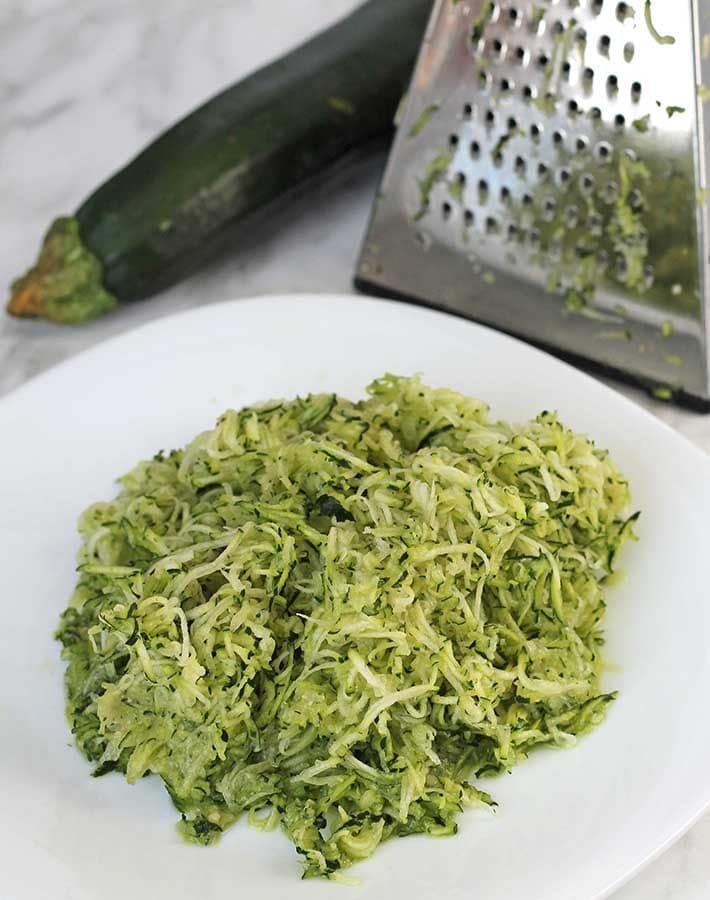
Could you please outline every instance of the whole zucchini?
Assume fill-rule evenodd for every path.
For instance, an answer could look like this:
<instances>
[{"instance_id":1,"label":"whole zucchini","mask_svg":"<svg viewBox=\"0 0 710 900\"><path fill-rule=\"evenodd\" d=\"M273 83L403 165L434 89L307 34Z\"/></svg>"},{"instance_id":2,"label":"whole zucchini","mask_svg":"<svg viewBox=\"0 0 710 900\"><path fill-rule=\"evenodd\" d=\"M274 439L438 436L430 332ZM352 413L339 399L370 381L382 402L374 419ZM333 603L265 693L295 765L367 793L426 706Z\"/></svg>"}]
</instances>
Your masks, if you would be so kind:
<instances>
[{"instance_id":1,"label":"whole zucchini","mask_svg":"<svg viewBox=\"0 0 710 900\"><path fill-rule=\"evenodd\" d=\"M36 266L12 285L8 312L21 316L40 316L60 323L79 323L93 319L118 304L150 296L191 273L230 238L236 225L252 212L327 167L349 151L389 131L398 104L408 81L431 7L431 0L370 0L351 15L281 59L265 67L211 99L170 129L84 201L73 217L58 218L47 232Z\"/></svg>"}]
</instances>

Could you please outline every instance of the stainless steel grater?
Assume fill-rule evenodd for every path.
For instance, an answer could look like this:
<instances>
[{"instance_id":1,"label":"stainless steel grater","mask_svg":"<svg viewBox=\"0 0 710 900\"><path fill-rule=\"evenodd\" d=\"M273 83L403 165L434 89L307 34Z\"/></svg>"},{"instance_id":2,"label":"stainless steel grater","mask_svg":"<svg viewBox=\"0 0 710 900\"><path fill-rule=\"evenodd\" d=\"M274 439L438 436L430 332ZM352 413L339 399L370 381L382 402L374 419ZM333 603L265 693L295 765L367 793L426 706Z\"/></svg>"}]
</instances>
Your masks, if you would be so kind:
<instances>
[{"instance_id":1,"label":"stainless steel grater","mask_svg":"<svg viewBox=\"0 0 710 900\"><path fill-rule=\"evenodd\" d=\"M492 0L439 0L434 8L358 266L356 285L370 291L427 302L497 327L567 355L601 365L650 387L660 397L707 407L710 402L710 267L709 194L710 140L705 102L710 102L710 0Z\"/></svg>"}]
</instances>

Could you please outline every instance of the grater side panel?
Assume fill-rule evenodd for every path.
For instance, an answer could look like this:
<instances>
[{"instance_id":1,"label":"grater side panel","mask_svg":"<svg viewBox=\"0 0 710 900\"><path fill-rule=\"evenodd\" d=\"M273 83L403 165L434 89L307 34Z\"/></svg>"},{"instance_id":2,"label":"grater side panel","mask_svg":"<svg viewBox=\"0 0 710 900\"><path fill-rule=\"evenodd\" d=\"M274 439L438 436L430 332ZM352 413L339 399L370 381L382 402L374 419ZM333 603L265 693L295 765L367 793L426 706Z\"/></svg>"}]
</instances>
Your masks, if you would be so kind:
<instances>
[{"instance_id":1,"label":"grater side panel","mask_svg":"<svg viewBox=\"0 0 710 900\"><path fill-rule=\"evenodd\" d=\"M710 112L710 90L706 91L710 86L710 5L704 0L693 0L694 54L697 87L695 100L697 125L696 160L699 194L698 208L701 281L701 295L704 299L703 308L703 320L705 340L705 360L708 389L710 395L710 311L707 306L710 295L710 190L710 138L708 116Z\"/></svg>"},{"instance_id":2,"label":"grater side panel","mask_svg":"<svg viewBox=\"0 0 710 900\"><path fill-rule=\"evenodd\" d=\"M657 45L646 28L642 3L622 4L602 0L536 3L508 0L492 4L495 13L476 31L487 3L442 1L433 15L360 260L357 278L377 290L427 301L536 341L592 360L700 398L709 398L700 272L706 256L699 257L696 159L695 93L690 3L673 9L674 46ZM627 258L594 238L598 218L608 217L641 161L648 170L640 184L644 194L637 219L647 238L642 288L630 290L617 270ZM569 302L579 272L589 269L588 254L607 255L603 277L583 304ZM637 6L636 16L619 18L620 8ZM668 23L659 16L659 32ZM641 261L628 254L632 267Z\"/></svg>"}]
</instances>

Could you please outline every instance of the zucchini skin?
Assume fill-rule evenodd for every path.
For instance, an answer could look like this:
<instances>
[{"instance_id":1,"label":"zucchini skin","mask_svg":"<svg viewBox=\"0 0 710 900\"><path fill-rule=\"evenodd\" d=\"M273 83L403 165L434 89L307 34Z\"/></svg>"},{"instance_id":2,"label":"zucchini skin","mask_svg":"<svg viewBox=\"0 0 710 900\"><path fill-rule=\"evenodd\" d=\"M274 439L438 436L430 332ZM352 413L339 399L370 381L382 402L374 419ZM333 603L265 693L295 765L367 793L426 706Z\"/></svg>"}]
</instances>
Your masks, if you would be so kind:
<instances>
[{"instance_id":1,"label":"zucchini skin","mask_svg":"<svg viewBox=\"0 0 710 900\"><path fill-rule=\"evenodd\" d=\"M76 214L83 243L101 261L104 287L123 303L152 295L190 273L223 245L223 236L244 217L335 162L347 152L389 131L410 75L431 7L431 0L371 0L347 18L279 60L219 94L172 127L84 202Z\"/></svg>"}]
</instances>

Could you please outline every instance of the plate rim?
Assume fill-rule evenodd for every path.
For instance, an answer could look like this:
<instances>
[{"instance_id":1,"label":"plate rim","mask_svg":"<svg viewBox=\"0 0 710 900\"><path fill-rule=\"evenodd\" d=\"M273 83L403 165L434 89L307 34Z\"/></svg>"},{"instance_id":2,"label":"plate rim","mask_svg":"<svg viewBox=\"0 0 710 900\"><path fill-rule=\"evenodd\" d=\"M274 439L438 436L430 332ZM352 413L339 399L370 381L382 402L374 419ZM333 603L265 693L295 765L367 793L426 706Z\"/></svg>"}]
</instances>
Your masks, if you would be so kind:
<instances>
[{"instance_id":1,"label":"plate rim","mask_svg":"<svg viewBox=\"0 0 710 900\"><path fill-rule=\"evenodd\" d=\"M168 323L197 318L226 308L288 302L351 303L392 308L407 307L413 314L434 319L458 321L461 326L490 335L508 345L514 345L535 356L550 360L582 380L590 387L605 396L611 396L636 415L660 428L690 449L699 461L710 467L710 457L686 436L642 406L589 372L528 341L493 327L442 309L403 299L382 298L369 294L334 292L294 292L290 293L271 293L232 297L169 313L105 338L54 363L12 388L0 398L0 412L10 399L15 400L61 371L68 370L109 348L130 342L137 336L156 330ZM704 413L689 411L694 415L700 416Z\"/></svg>"}]
</instances>

